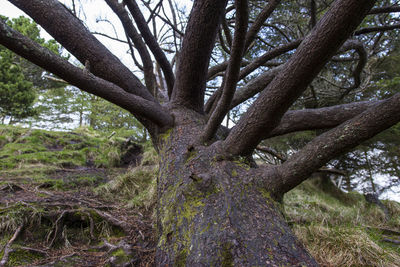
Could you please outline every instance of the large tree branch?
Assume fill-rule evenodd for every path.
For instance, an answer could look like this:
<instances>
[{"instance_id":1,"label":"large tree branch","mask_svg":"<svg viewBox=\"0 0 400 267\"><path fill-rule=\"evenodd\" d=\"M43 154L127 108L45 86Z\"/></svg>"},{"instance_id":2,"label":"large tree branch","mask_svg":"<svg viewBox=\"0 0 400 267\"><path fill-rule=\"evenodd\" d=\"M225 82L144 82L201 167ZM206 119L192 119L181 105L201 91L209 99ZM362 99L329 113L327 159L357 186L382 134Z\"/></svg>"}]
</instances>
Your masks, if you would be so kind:
<instances>
[{"instance_id":1,"label":"large tree branch","mask_svg":"<svg viewBox=\"0 0 400 267\"><path fill-rule=\"evenodd\" d=\"M89 93L99 96L129 111L134 115L140 117L145 118L153 122L160 127L172 126L173 122L172 116L157 103L150 101L129 93L112 83L95 76L85 69L78 68L35 42L6 25L4 21L0 20L0 43L12 51L23 57L46 70L53 73L69 83Z\"/></svg>"},{"instance_id":2,"label":"large tree branch","mask_svg":"<svg viewBox=\"0 0 400 267\"><path fill-rule=\"evenodd\" d=\"M327 132L317 137L287 161L275 169L275 181L277 184L273 191L282 194L292 189L309 177L309 175L335 157L348 150L371 138L382 131L394 125L400 121L400 92L392 97L372 107L350 120Z\"/></svg>"},{"instance_id":3,"label":"large tree branch","mask_svg":"<svg viewBox=\"0 0 400 267\"><path fill-rule=\"evenodd\" d=\"M358 102L314 109L292 110L285 113L277 127L271 132L263 136L264 139L289 133L300 131L323 129L331 129L363 112L367 109L381 103L381 101L364 101L362 102Z\"/></svg>"},{"instance_id":4,"label":"large tree branch","mask_svg":"<svg viewBox=\"0 0 400 267\"><path fill-rule=\"evenodd\" d=\"M239 79L242 79L261 66L268 61L277 57L283 54L295 49L300 45L303 40L300 39L283 45L271 50L267 52L261 56L255 59L249 64L244 68L241 70L240 74Z\"/></svg>"},{"instance_id":5,"label":"large tree branch","mask_svg":"<svg viewBox=\"0 0 400 267\"><path fill-rule=\"evenodd\" d=\"M252 25L246 35L245 48L249 48L251 44L254 40L264 23L276 8L281 1L282 0L270 0L268 3L260 13L257 17Z\"/></svg>"},{"instance_id":6,"label":"large tree branch","mask_svg":"<svg viewBox=\"0 0 400 267\"><path fill-rule=\"evenodd\" d=\"M309 34L301 44L295 53L285 65L284 70L278 74L255 102L243 116L224 142L228 154L243 155L251 153L265 134L269 134L278 124L284 114L293 103L303 92L320 71L329 59L332 57L363 19L375 2L374 0L336 0L330 9L317 24L313 31Z\"/></svg>"},{"instance_id":7,"label":"large tree branch","mask_svg":"<svg viewBox=\"0 0 400 267\"><path fill-rule=\"evenodd\" d=\"M180 105L199 112L203 112L204 99L204 95L206 83L207 71L211 54L215 41L215 39L221 19L221 17L224 13L227 0L221 0L217 1L211 0L196 0L193 5L182 46L179 63L177 67L176 80L172 96L173 104Z\"/></svg>"},{"instance_id":8,"label":"large tree branch","mask_svg":"<svg viewBox=\"0 0 400 267\"><path fill-rule=\"evenodd\" d=\"M127 67L122 64L118 58L114 55L90 33L88 29L67 9L59 2L55 0L49 0L45 1L39 0L32 0L28 1L22 0L11 0L9 1L22 10L35 20L39 24L63 46L77 58L83 65L90 65L90 72L100 77L117 85L130 93L132 93L154 102L154 99L140 81Z\"/></svg>"},{"instance_id":9,"label":"large tree branch","mask_svg":"<svg viewBox=\"0 0 400 267\"><path fill-rule=\"evenodd\" d=\"M362 28L354 32L354 35L359 35L376 32L381 32L388 31L396 29L400 29L400 24L394 24L392 25L388 25L372 27Z\"/></svg>"},{"instance_id":10,"label":"large tree branch","mask_svg":"<svg viewBox=\"0 0 400 267\"><path fill-rule=\"evenodd\" d=\"M165 79L167 84L169 95L171 95L173 87L175 82L175 78L170 64L164 53L160 47L157 41L152 34L140 9L135 0L124 0L135 21L138 28L143 38L159 64L164 74ZM117 1L113 0L111 1Z\"/></svg>"},{"instance_id":11,"label":"large tree branch","mask_svg":"<svg viewBox=\"0 0 400 267\"><path fill-rule=\"evenodd\" d=\"M264 73L253 79L247 84L236 91L230 107L231 109L242 103L247 100L254 96L258 93L264 90L268 85L280 71L282 71L284 65L279 66L273 69Z\"/></svg>"},{"instance_id":12,"label":"large tree branch","mask_svg":"<svg viewBox=\"0 0 400 267\"><path fill-rule=\"evenodd\" d=\"M146 87L155 96L155 84L156 86L155 76L153 70L153 62L144 42L132 23L128 13L122 4L120 4L116 1L112 0L106 0L106 2L109 6L119 18L122 24L127 35L132 41L137 49L143 64L143 69Z\"/></svg>"},{"instance_id":13,"label":"large tree branch","mask_svg":"<svg viewBox=\"0 0 400 267\"><path fill-rule=\"evenodd\" d=\"M396 5L392 6L379 7L371 9L369 13L367 14L378 14L387 13L400 12L400 6Z\"/></svg>"},{"instance_id":14,"label":"large tree branch","mask_svg":"<svg viewBox=\"0 0 400 267\"><path fill-rule=\"evenodd\" d=\"M248 4L247 0L235 0L236 12L236 18L234 39L231 48L231 56L228 68L224 78L222 95L218 102L217 107L211 115L206 125L202 139L203 141L207 141L211 139L217 131L217 130L226 114L229 112L232 99L234 95L238 79L243 53L244 55L245 43L245 39L248 23Z\"/></svg>"},{"instance_id":15,"label":"large tree branch","mask_svg":"<svg viewBox=\"0 0 400 267\"><path fill-rule=\"evenodd\" d=\"M361 82L361 74L364 68L367 63L368 58L368 54L364 46L360 41L356 40L348 40L342 47L340 51L340 52L349 50L353 49L354 50L358 53L359 57L358 59L358 63L356 67L353 71L353 74L354 84L346 89L339 98L342 99L352 90L360 86Z\"/></svg>"}]
</instances>

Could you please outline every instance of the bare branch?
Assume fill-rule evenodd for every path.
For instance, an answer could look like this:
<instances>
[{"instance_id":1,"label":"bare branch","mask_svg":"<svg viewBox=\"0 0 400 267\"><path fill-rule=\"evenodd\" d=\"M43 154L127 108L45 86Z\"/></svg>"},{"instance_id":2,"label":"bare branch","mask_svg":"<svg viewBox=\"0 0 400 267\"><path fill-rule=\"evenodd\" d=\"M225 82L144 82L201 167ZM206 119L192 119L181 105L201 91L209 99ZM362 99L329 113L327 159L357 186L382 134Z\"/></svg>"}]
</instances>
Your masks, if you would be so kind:
<instances>
[{"instance_id":1,"label":"bare branch","mask_svg":"<svg viewBox=\"0 0 400 267\"><path fill-rule=\"evenodd\" d=\"M171 95L173 87L175 82L175 78L170 64L164 53L157 42L157 41L152 34L140 9L135 0L124 0L135 21L138 28L143 38L163 71L166 82L168 87L169 95Z\"/></svg>"},{"instance_id":2,"label":"bare branch","mask_svg":"<svg viewBox=\"0 0 400 267\"><path fill-rule=\"evenodd\" d=\"M340 51L344 51L348 50L353 49L357 52L359 56L358 63L356 67L353 72L354 84L345 90L340 97L340 99L342 99L352 90L360 86L361 82L361 74L367 62L368 56L367 52L364 46L360 41L356 40L348 40L343 46Z\"/></svg>"},{"instance_id":3,"label":"bare branch","mask_svg":"<svg viewBox=\"0 0 400 267\"><path fill-rule=\"evenodd\" d=\"M354 32L354 35L359 35L376 32L380 32L389 31L395 29L400 29L400 24L395 24L393 25L388 25L373 27L363 28Z\"/></svg>"},{"instance_id":4,"label":"bare branch","mask_svg":"<svg viewBox=\"0 0 400 267\"><path fill-rule=\"evenodd\" d=\"M260 75L252 80L246 85L240 88L236 91L233 99L231 105L231 109L242 103L247 100L254 96L258 93L264 90L279 72L283 70L283 65L275 68Z\"/></svg>"},{"instance_id":5,"label":"bare branch","mask_svg":"<svg viewBox=\"0 0 400 267\"><path fill-rule=\"evenodd\" d=\"M400 6L396 5L392 6L380 7L371 9L371 11L367 14L376 14L387 13L400 12Z\"/></svg>"},{"instance_id":6,"label":"bare branch","mask_svg":"<svg viewBox=\"0 0 400 267\"><path fill-rule=\"evenodd\" d=\"M3 256L0 262L0 266L6 266L7 263L9 258L10 253L14 251L11 247L11 246L17 238L21 232L24 226L25 225L22 225L18 227L11 238L7 243L5 246Z\"/></svg>"},{"instance_id":7,"label":"bare branch","mask_svg":"<svg viewBox=\"0 0 400 267\"><path fill-rule=\"evenodd\" d=\"M87 61L90 63L90 72L106 80L116 84L128 92L135 94L153 102L155 100L140 81L129 69L89 32L89 30L67 9L59 2L55 0L42 1L38 0L25 1L23 0L11 0L9 1L25 12L44 28L50 34L64 47L70 52L84 65Z\"/></svg>"},{"instance_id":8,"label":"bare branch","mask_svg":"<svg viewBox=\"0 0 400 267\"><path fill-rule=\"evenodd\" d=\"M356 146L362 142L374 136L384 130L394 125L400 121L400 92L392 97L383 101L379 104L372 107L359 115L335 128L317 137L297 153L293 155L290 159L276 169L276 174L281 178L276 181L280 183L274 191L284 194L308 178L310 174L329 161L347 150Z\"/></svg>"},{"instance_id":9,"label":"bare branch","mask_svg":"<svg viewBox=\"0 0 400 267\"><path fill-rule=\"evenodd\" d=\"M102 36L114 41L120 42L126 44L128 44L128 42L124 40L122 40L118 38L110 36L110 35L99 32L92 32L92 34Z\"/></svg>"},{"instance_id":10,"label":"bare branch","mask_svg":"<svg viewBox=\"0 0 400 267\"><path fill-rule=\"evenodd\" d=\"M287 158L286 156L281 154L275 150L269 147L263 146L257 146L256 149L262 152L267 153L277 158L282 162L284 162L288 159Z\"/></svg>"},{"instance_id":11,"label":"bare branch","mask_svg":"<svg viewBox=\"0 0 400 267\"><path fill-rule=\"evenodd\" d=\"M204 99L207 71L211 54L215 41L216 36L221 18L224 12L228 0L213 1L215 0L196 0L193 5L182 46L179 63L177 69L176 80L172 96L172 102L176 105L180 105L199 112L203 112Z\"/></svg>"},{"instance_id":12,"label":"bare branch","mask_svg":"<svg viewBox=\"0 0 400 267\"><path fill-rule=\"evenodd\" d=\"M263 24L268 18L276 8L281 1L282 0L270 0L258 16L250 28L246 36L246 40L245 47L246 49L250 47L251 44L255 39Z\"/></svg>"},{"instance_id":13,"label":"bare branch","mask_svg":"<svg viewBox=\"0 0 400 267\"><path fill-rule=\"evenodd\" d=\"M261 56L255 59L249 64L244 68L241 70L240 74L239 79L242 79L268 61L277 57L294 49L295 49L301 44L302 40L300 39L283 45L271 50L267 52Z\"/></svg>"},{"instance_id":14,"label":"bare branch","mask_svg":"<svg viewBox=\"0 0 400 267\"><path fill-rule=\"evenodd\" d=\"M264 135L264 139L271 137L299 131L322 129L329 129L335 127L344 122L354 117L363 112L367 109L381 103L381 101L364 101L362 102L358 102L315 109L308 109L288 111L282 118L279 124L271 133Z\"/></svg>"},{"instance_id":15,"label":"bare branch","mask_svg":"<svg viewBox=\"0 0 400 267\"><path fill-rule=\"evenodd\" d=\"M235 30L234 38L231 49L231 56L228 68L224 78L222 95L218 102L217 107L211 115L207 123L202 140L207 141L213 137L217 130L223 119L230 109L231 102L234 95L238 79L243 53L244 55L245 43L245 39L248 23L248 4L247 0L235 0L236 9Z\"/></svg>"},{"instance_id":16,"label":"bare branch","mask_svg":"<svg viewBox=\"0 0 400 267\"><path fill-rule=\"evenodd\" d=\"M279 123L281 118L294 101L298 98L320 71L329 59L332 57L363 19L375 2L374 0L339 0L334 2L331 8L317 24L313 31L307 36L295 53L285 65L284 70L278 74L255 102L243 116L224 142L228 153L235 155L245 155L250 153L258 144L263 139L262 136L268 135Z\"/></svg>"},{"instance_id":17,"label":"bare branch","mask_svg":"<svg viewBox=\"0 0 400 267\"><path fill-rule=\"evenodd\" d=\"M315 0L310 0L310 27L313 28L315 27L317 19L316 16L317 16L316 11L317 7L316 9L316 4Z\"/></svg>"},{"instance_id":18,"label":"bare branch","mask_svg":"<svg viewBox=\"0 0 400 267\"><path fill-rule=\"evenodd\" d=\"M149 53L141 37L136 30L130 18L128 13L123 6L116 1L112 0L106 0L106 2L114 12L119 18L121 22L128 37L131 39L139 53L143 64L143 70L145 79L145 83L148 90L155 96L155 78L153 70L153 63ZM132 56L134 59L133 50L132 52Z\"/></svg>"},{"instance_id":19,"label":"bare branch","mask_svg":"<svg viewBox=\"0 0 400 267\"><path fill-rule=\"evenodd\" d=\"M286 156L281 154L275 150L269 147L263 146L257 146L256 150L258 150L262 152L267 153L279 159L282 163L288 160ZM315 171L317 172L328 173L338 175L346 175L346 172L342 171L342 170L324 167L322 167Z\"/></svg>"},{"instance_id":20,"label":"bare branch","mask_svg":"<svg viewBox=\"0 0 400 267\"><path fill-rule=\"evenodd\" d=\"M95 76L86 70L76 67L67 61L43 47L9 27L5 22L0 20L0 43L12 51L23 57L46 70L55 74L70 84L75 86L87 92L103 98L129 111L133 114L147 119L153 122L160 127L172 126L173 120L170 114L157 103L147 100L129 93L114 84Z\"/></svg>"},{"instance_id":21,"label":"bare branch","mask_svg":"<svg viewBox=\"0 0 400 267\"><path fill-rule=\"evenodd\" d=\"M219 73L225 71L229 63L229 61L225 61L221 63L210 68L209 68L207 76L207 80L211 80L214 77ZM241 65L242 67L247 65L249 62L245 60L242 60Z\"/></svg>"}]
</instances>

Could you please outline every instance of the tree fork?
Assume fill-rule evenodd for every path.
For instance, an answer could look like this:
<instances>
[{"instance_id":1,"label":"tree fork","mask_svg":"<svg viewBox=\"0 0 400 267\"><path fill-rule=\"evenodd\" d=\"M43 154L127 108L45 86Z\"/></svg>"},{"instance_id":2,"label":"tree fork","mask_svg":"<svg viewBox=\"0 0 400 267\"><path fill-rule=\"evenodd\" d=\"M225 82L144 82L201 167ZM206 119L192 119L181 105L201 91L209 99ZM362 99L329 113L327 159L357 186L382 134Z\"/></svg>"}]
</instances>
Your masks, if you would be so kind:
<instances>
[{"instance_id":1,"label":"tree fork","mask_svg":"<svg viewBox=\"0 0 400 267\"><path fill-rule=\"evenodd\" d=\"M205 123L197 123L187 124L178 122L179 125L160 137L159 145L161 153L160 174L158 181L158 235L159 239L156 256L157 266L267 266L284 265L295 266L299 265L316 266L318 265L291 231L280 211L280 204L275 201L268 190L259 186L256 179L251 175L256 172L240 159L229 160L222 157L220 143L218 142L208 147L195 144ZM184 117L183 113L187 111L173 112L177 119ZM198 114L197 121L205 121Z\"/></svg>"}]
</instances>

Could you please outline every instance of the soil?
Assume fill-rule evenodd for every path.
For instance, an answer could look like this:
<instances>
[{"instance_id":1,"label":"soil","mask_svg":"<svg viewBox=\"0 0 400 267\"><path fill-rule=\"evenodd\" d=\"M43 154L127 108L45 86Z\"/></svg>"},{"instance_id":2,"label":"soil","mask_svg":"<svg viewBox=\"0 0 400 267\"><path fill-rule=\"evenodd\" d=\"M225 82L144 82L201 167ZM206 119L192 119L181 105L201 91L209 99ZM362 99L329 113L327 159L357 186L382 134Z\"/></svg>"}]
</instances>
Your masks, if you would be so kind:
<instances>
[{"instance_id":1,"label":"soil","mask_svg":"<svg viewBox=\"0 0 400 267\"><path fill-rule=\"evenodd\" d=\"M38 182L28 177L5 177L0 175L0 214L12 210L23 208L28 211L24 213L27 218L18 218L21 223L22 231L16 234L17 238L12 242L8 260L5 266L153 266L155 247L153 225L150 211L126 208L116 200L107 199L94 193L93 187L106 182L115 175L124 171L123 169L110 170L94 168L81 167L73 169L60 169L52 173L45 182ZM21 260L16 263L10 259L18 257L20 252L38 256L26 261ZM5 256L6 246L0 244L0 261ZM28 216L34 216L35 211L40 213L39 220L31 220ZM108 233L102 232L102 226L107 225ZM83 180L78 177L94 177L93 179ZM0 233L0 241L6 237ZM61 186L55 186L62 181Z\"/></svg>"}]
</instances>

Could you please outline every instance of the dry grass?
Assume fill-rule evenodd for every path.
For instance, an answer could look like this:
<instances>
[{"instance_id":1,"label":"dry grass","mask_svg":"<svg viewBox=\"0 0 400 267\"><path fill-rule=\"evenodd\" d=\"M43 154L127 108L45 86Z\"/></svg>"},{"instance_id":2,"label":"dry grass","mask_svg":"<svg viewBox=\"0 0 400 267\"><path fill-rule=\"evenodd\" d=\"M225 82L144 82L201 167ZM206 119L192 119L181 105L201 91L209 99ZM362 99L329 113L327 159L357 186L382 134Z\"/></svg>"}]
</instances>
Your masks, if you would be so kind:
<instances>
[{"instance_id":1,"label":"dry grass","mask_svg":"<svg viewBox=\"0 0 400 267\"><path fill-rule=\"evenodd\" d=\"M321 266L375 266L379 267L400 266L400 255L392 251L385 250L372 240L365 230L360 228L331 228L320 225L313 225L309 226L295 226L294 231L297 236L305 245Z\"/></svg>"},{"instance_id":2,"label":"dry grass","mask_svg":"<svg viewBox=\"0 0 400 267\"><path fill-rule=\"evenodd\" d=\"M153 165L154 166L141 166L130 169L125 173L117 177L108 183L97 188L96 191L98 194L112 198L117 198L125 202L127 207L143 207L148 210L155 203L156 187L157 167Z\"/></svg>"},{"instance_id":3,"label":"dry grass","mask_svg":"<svg viewBox=\"0 0 400 267\"><path fill-rule=\"evenodd\" d=\"M397 246L382 242L382 233L378 232L380 228L398 230L400 226L400 204L392 201L384 201L392 216L390 220L386 220L384 212L378 206L367 203L362 195L355 193L335 195L324 192L312 181L308 181L285 195L284 208L287 219L292 225L293 231L319 263L323 266L380 266L385 267L400 266L400 250ZM377 230L366 230L372 228Z\"/></svg>"}]
</instances>

